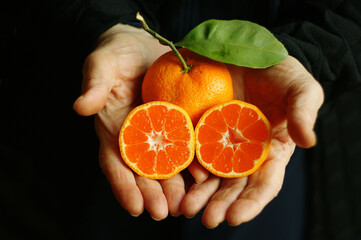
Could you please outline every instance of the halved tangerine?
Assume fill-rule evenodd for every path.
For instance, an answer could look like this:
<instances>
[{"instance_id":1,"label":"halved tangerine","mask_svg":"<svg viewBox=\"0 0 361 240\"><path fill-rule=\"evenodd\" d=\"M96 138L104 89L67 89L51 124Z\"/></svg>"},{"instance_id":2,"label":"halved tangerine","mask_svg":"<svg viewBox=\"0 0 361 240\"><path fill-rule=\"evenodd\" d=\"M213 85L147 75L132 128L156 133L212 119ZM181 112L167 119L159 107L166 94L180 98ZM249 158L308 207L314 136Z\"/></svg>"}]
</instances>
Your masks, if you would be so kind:
<instances>
[{"instance_id":1,"label":"halved tangerine","mask_svg":"<svg viewBox=\"0 0 361 240\"><path fill-rule=\"evenodd\" d=\"M271 127L269 122L262 112L254 105L238 100L232 100L209 109L203 115L197 125L195 130L196 140L196 155L201 165L217 176L227 178L243 177L252 174L263 163L267 156L269 151L271 139Z\"/></svg>"},{"instance_id":2,"label":"halved tangerine","mask_svg":"<svg viewBox=\"0 0 361 240\"><path fill-rule=\"evenodd\" d=\"M134 171L141 176L152 179L166 179L171 177L183 170L192 162L195 153L194 144L195 139L193 126L190 118L186 111L180 107L166 102L158 101L154 101L139 106L132 110L126 119L121 129L119 136L119 144L122 158L127 165Z\"/></svg>"}]
</instances>

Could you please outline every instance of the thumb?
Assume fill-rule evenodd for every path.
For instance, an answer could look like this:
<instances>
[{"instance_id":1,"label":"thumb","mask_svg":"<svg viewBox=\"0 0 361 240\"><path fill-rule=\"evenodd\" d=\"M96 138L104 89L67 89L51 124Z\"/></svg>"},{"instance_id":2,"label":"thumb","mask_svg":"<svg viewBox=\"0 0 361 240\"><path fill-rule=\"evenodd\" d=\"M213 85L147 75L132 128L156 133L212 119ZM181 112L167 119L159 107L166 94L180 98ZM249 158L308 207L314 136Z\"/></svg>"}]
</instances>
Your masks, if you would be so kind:
<instances>
[{"instance_id":1,"label":"thumb","mask_svg":"<svg viewBox=\"0 0 361 240\"><path fill-rule=\"evenodd\" d=\"M289 134L297 146L304 148L310 148L316 144L316 135L313 130L316 120L318 111L322 104L324 98L323 91L319 83L308 73L306 77L295 81L290 87L288 97L288 107L287 111L288 129Z\"/></svg>"},{"instance_id":2,"label":"thumb","mask_svg":"<svg viewBox=\"0 0 361 240\"><path fill-rule=\"evenodd\" d=\"M94 114L98 112L104 107L109 95L113 85L113 72L114 72L111 68L112 64L108 64L107 58L100 52L92 52L86 59L84 63L83 70L82 95L78 97L74 103L73 107L76 112L80 115L84 116L88 116Z\"/></svg>"}]
</instances>

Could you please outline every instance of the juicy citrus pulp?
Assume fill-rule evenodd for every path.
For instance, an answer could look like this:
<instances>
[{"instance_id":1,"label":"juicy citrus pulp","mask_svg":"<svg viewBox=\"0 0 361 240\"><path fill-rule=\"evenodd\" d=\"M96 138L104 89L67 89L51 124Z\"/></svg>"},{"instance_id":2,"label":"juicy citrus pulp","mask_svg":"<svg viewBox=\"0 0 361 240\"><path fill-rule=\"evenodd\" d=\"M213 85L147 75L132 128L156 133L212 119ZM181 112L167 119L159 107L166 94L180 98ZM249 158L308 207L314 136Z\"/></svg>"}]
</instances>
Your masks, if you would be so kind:
<instances>
[{"instance_id":1,"label":"juicy citrus pulp","mask_svg":"<svg viewBox=\"0 0 361 240\"><path fill-rule=\"evenodd\" d=\"M119 142L122 158L128 166L141 176L153 179L165 179L173 176L188 166L194 158L194 129L190 118L184 109L170 103L158 101L154 101L136 107L127 117L121 129L119 136Z\"/></svg>"},{"instance_id":2,"label":"juicy citrus pulp","mask_svg":"<svg viewBox=\"0 0 361 240\"><path fill-rule=\"evenodd\" d=\"M264 161L268 155L271 139L271 128L268 120L256 106L242 101L234 100L223 104L218 105L206 111L198 123L195 130L196 138L196 152L198 160L201 165L217 176L228 178L235 177L242 177L252 174Z\"/></svg>"}]
</instances>

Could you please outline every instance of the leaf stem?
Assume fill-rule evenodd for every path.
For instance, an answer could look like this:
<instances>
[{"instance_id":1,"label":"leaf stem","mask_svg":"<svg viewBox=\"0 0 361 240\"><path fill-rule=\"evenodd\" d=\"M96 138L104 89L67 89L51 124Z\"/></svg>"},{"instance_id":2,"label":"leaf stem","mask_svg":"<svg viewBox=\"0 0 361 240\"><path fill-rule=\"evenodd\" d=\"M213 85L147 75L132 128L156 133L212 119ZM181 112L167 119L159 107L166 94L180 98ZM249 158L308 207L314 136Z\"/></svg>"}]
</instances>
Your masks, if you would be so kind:
<instances>
[{"instance_id":1,"label":"leaf stem","mask_svg":"<svg viewBox=\"0 0 361 240\"><path fill-rule=\"evenodd\" d=\"M145 20L141 15L139 12L137 12L136 19L140 21L142 25L143 29L159 40L159 42L163 45L167 45L172 49L176 56L180 61L183 67L182 73L188 73L191 69L192 66L191 65L187 65L186 62L172 42L163 37L154 31L155 30L150 29Z\"/></svg>"}]
</instances>

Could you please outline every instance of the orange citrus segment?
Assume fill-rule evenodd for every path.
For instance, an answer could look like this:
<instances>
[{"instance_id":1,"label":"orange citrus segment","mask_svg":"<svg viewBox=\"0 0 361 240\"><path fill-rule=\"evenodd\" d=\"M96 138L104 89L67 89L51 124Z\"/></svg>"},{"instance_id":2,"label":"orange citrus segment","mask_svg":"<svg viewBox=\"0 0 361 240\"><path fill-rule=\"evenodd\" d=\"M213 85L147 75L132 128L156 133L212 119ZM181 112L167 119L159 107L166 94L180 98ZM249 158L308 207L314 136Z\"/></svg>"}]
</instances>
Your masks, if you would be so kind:
<instances>
[{"instance_id":1,"label":"orange citrus segment","mask_svg":"<svg viewBox=\"0 0 361 240\"><path fill-rule=\"evenodd\" d=\"M198 139L198 141L202 144L207 143L214 142L222 140L223 136L221 132L217 131L217 130L206 125L204 125L199 128Z\"/></svg>"},{"instance_id":2,"label":"orange citrus segment","mask_svg":"<svg viewBox=\"0 0 361 240\"><path fill-rule=\"evenodd\" d=\"M266 140L268 136L268 129L264 121L263 120L259 120L257 121L243 130L243 133L244 137L258 141L262 142Z\"/></svg>"},{"instance_id":3,"label":"orange citrus segment","mask_svg":"<svg viewBox=\"0 0 361 240\"><path fill-rule=\"evenodd\" d=\"M136 128L132 125L129 126L129 127L125 129L124 138L123 140L125 144L129 145L141 143L145 142L148 138L144 131L140 131L142 130Z\"/></svg>"},{"instance_id":4,"label":"orange citrus segment","mask_svg":"<svg viewBox=\"0 0 361 240\"><path fill-rule=\"evenodd\" d=\"M248 127L259 119L258 115L256 111L252 109L246 108L247 109L243 109L240 113L240 115L238 119L238 129L242 130Z\"/></svg>"},{"instance_id":5,"label":"orange citrus segment","mask_svg":"<svg viewBox=\"0 0 361 240\"><path fill-rule=\"evenodd\" d=\"M219 110L211 112L207 118L205 118L205 125L209 126L211 128L216 129L221 132L223 132L227 131L228 127L226 121L226 120L222 115L221 111L217 111Z\"/></svg>"},{"instance_id":6,"label":"orange citrus segment","mask_svg":"<svg viewBox=\"0 0 361 240\"><path fill-rule=\"evenodd\" d=\"M141 176L153 179L165 179L173 176L188 166L194 158L194 131L190 116L180 107L166 102L156 101L144 104L137 107L128 115L121 129L119 136L119 144L122 158L127 165L134 171Z\"/></svg>"},{"instance_id":7,"label":"orange citrus segment","mask_svg":"<svg viewBox=\"0 0 361 240\"><path fill-rule=\"evenodd\" d=\"M237 100L233 100L213 107L205 112L197 124L195 132L196 138L196 152L199 163L214 174L221 177L229 178L246 176L252 174L264 161L268 155L271 139L271 127L269 121L257 107L251 104Z\"/></svg>"},{"instance_id":8,"label":"orange citrus segment","mask_svg":"<svg viewBox=\"0 0 361 240\"><path fill-rule=\"evenodd\" d=\"M199 148L200 153L203 157L203 161L208 164L213 162L220 154L223 149L223 144L219 142L212 142L214 143L209 143L201 145L200 150Z\"/></svg>"},{"instance_id":9,"label":"orange citrus segment","mask_svg":"<svg viewBox=\"0 0 361 240\"><path fill-rule=\"evenodd\" d=\"M137 159L141 159L149 150L150 145L147 143L141 143L137 144L134 144L126 146L125 147L125 151L126 155L133 156L135 156L131 159L128 160L132 161L135 161L135 163Z\"/></svg>"},{"instance_id":10,"label":"orange citrus segment","mask_svg":"<svg viewBox=\"0 0 361 240\"><path fill-rule=\"evenodd\" d=\"M147 113L146 110L142 110L138 112L137 111L137 115L136 113L131 120L131 124L137 129L141 130L143 132L147 132L147 133L151 132L152 128L151 122L150 122L149 118L146 117Z\"/></svg>"}]
</instances>

